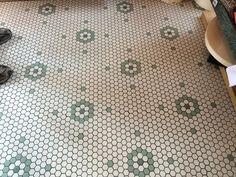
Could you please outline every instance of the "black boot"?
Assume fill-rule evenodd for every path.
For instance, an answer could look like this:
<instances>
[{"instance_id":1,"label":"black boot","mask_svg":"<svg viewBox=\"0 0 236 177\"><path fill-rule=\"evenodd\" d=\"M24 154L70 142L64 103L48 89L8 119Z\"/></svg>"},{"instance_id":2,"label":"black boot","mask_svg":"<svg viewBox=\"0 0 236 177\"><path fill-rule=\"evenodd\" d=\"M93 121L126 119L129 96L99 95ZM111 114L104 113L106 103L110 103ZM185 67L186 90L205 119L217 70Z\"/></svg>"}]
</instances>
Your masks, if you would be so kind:
<instances>
[{"instance_id":1,"label":"black boot","mask_svg":"<svg viewBox=\"0 0 236 177\"><path fill-rule=\"evenodd\" d=\"M13 72L11 69L11 68L8 67L3 65L0 65L0 85L4 83L9 79ZM0 45L7 42L7 41L11 39L12 35L12 33L9 29L1 28L0 29Z\"/></svg>"},{"instance_id":2,"label":"black boot","mask_svg":"<svg viewBox=\"0 0 236 177\"><path fill-rule=\"evenodd\" d=\"M11 68L8 67L3 65L0 65L0 85L6 82L11 76L13 72L11 69Z\"/></svg>"},{"instance_id":3,"label":"black boot","mask_svg":"<svg viewBox=\"0 0 236 177\"><path fill-rule=\"evenodd\" d=\"M11 39L12 35L12 32L8 29L4 28L0 28L0 45L7 42L7 41Z\"/></svg>"}]
</instances>

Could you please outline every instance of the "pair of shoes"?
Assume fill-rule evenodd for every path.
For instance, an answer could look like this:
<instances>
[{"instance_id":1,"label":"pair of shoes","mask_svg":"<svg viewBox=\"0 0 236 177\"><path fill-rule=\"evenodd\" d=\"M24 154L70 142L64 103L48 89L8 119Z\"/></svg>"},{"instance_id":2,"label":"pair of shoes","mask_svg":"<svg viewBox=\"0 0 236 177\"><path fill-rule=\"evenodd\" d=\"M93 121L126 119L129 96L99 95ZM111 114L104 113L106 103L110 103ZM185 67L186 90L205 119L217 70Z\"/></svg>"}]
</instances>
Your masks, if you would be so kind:
<instances>
[{"instance_id":1,"label":"pair of shoes","mask_svg":"<svg viewBox=\"0 0 236 177\"><path fill-rule=\"evenodd\" d=\"M11 76L13 72L8 66L0 65L0 85L6 82Z\"/></svg>"},{"instance_id":2,"label":"pair of shoes","mask_svg":"<svg viewBox=\"0 0 236 177\"><path fill-rule=\"evenodd\" d=\"M0 65L0 85L6 82L11 76L13 72L8 66ZM8 29L2 28L0 28L0 45L5 43L10 40L12 36L12 32Z\"/></svg>"},{"instance_id":3,"label":"pair of shoes","mask_svg":"<svg viewBox=\"0 0 236 177\"><path fill-rule=\"evenodd\" d=\"M10 40L12 36L12 32L8 29L4 28L0 28L0 45L5 43Z\"/></svg>"}]
</instances>

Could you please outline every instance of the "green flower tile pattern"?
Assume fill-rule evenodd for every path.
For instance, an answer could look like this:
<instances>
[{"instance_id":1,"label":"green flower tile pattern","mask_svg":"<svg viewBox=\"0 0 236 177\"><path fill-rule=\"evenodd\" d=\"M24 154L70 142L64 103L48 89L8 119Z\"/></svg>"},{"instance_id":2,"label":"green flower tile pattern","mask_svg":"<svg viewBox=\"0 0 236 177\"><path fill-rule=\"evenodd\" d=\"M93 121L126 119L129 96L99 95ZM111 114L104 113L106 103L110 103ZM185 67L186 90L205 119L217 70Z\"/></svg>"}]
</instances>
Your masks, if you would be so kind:
<instances>
[{"instance_id":1,"label":"green flower tile pattern","mask_svg":"<svg viewBox=\"0 0 236 177\"><path fill-rule=\"evenodd\" d=\"M47 66L41 63L37 62L37 63L32 64L26 67L25 73L25 77L31 80L35 81L39 79L41 79L41 78L46 76Z\"/></svg>"},{"instance_id":2,"label":"green flower tile pattern","mask_svg":"<svg viewBox=\"0 0 236 177\"><path fill-rule=\"evenodd\" d=\"M133 4L132 3L123 1L124 2L121 2L116 5L117 7L117 11L125 14L129 13L133 11Z\"/></svg>"},{"instance_id":3,"label":"green flower tile pattern","mask_svg":"<svg viewBox=\"0 0 236 177\"><path fill-rule=\"evenodd\" d=\"M121 73L126 75L129 76L133 77L138 74L141 73L141 63L135 60L129 59L121 63Z\"/></svg>"},{"instance_id":4,"label":"green flower tile pattern","mask_svg":"<svg viewBox=\"0 0 236 177\"><path fill-rule=\"evenodd\" d=\"M47 16L55 13L56 7L55 5L48 3L45 4L39 7L38 13L42 15Z\"/></svg>"},{"instance_id":5,"label":"green flower tile pattern","mask_svg":"<svg viewBox=\"0 0 236 177\"><path fill-rule=\"evenodd\" d=\"M0 64L9 65L14 71L13 75L6 84L0 86L0 177L98 177L209 177L234 177L236 170L236 115L218 70L206 61L208 57L204 41L204 29L198 18L203 12L193 7L192 1L184 1L179 5L170 5L158 0L133 1L129 0L80 0L46 1L28 1L0 2L0 26L11 28L14 37L8 42L0 47Z\"/></svg>"},{"instance_id":6,"label":"green flower tile pattern","mask_svg":"<svg viewBox=\"0 0 236 177\"><path fill-rule=\"evenodd\" d=\"M95 32L87 29L84 29L76 33L76 40L84 44L90 43L91 42L95 40Z\"/></svg>"},{"instance_id":7,"label":"green flower tile pattern","mask_svg":"<svg viewBox=\"0 0 236 177\"><path fill-rule=\"evenodd\" d=\"M138 147L137 149L132 151L132 152L128 154L128 171L136 176L143 177L150 174L150 173L154 171L154 165L153 154L145 149Z\"/></svg>"},{"instance_id":8,"label":"green flower tile pattern","mask_svg":"<svg viewBox=\"0 0 236 177\"><path fill-rule=\"evenodd\" d=\"M29 172L31 168L30 166L32 162L21 154L17 154L16 156L11 158L11 159L5 161L4 164L4 168L2 170L2 177L13 177L17 176L24 177L28 177L30 176Z\"/></svg>"},{"instance_id":9,"label":"green flower tile pattern","mask_svg":"<svg viewBox=\"0 0 236 177\"><path fill-rule=\"evenodd\" d=\"M71 117L70 115L71 119L72 119L81 123L85 123L83 122L90 120L88 119L93 118L94 114L94 104L84 100L80 100L82 101L77 102L71 106Z\"/></svg>"},{"instance_id":10,"label":"green flower tile pattern","mask_svg":"<svg viewBox=\"0 0 236 177\"><path fill-rule=\"evenodd\" d=\"M177 99L175 102L177 110L178 113L189 118L191 118L195 116L200 113L200 110L199 105L197 100L192 98L185 95L186 96L183 96Z\"/></svg>"},{"instance_id":11,"label":"green flower tile pattern","mask_svg":"<svg viewBox=\"0 0 236 177\"><path fill-rule=\"evenodd\" d=\"M172 41L173 40L179 37L179 34L178 29L170 26L165 26L167 27L164 27L160 29L161 37Z\"/></svg>"}]
</instances>

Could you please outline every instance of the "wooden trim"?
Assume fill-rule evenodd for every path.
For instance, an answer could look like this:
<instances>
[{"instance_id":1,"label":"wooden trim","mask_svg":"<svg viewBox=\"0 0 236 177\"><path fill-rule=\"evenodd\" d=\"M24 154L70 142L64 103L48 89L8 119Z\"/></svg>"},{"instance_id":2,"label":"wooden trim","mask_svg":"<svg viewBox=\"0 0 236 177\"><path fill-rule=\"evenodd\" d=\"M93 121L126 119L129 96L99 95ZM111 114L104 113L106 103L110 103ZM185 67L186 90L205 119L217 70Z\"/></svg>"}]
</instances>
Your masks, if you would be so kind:
<instances>
[{"instance_id":1,"label":"wooden trim","mask_svg":"<svg viewBox=\"0 0 236 177\"><path fill-rule=\"evenodd\" d=\"M201 20L206 30L209 21L211 21L215 16L216 18L216 15L214 11L204 11L200 17Z\"/></svg>"},{"instance_id":2,"label":"wooden trim","mask_svg":"<svg viewBox=\"0 0 236 177\"><path fill-rule=\"evenodd\" d=\"M229 87L229 83L227 75L226 70L225 68L220 66L219 69L220 67L220 71L225 83L228 90L229 95L233 104L235 110L236 112L236 87Z\"/></svg>"}]
</instances>

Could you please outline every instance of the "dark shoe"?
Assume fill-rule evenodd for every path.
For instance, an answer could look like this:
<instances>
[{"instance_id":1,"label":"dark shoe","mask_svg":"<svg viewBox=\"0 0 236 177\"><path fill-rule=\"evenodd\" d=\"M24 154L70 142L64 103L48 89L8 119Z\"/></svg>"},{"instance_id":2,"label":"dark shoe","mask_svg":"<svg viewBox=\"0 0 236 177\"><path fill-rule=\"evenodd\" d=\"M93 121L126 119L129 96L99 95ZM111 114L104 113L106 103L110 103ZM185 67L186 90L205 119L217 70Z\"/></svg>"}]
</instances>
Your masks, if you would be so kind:
<instances>
[{"instance_id":1,"label":"dark shoe","mask_svg":"<svg viewBox=\"0 0 236 177\"><path fill-rule=\"evenodd\" d=\"M11 69L11 68L8 67L3 65L0 65L0 85L6 82L11 76L13 72Z\"/></svg>"},{"instance_id":2,"label":"dark shoe","mask_svg":"<svg viewBox=\"0 0 236 177\"><path fill-rule=\"evenodd\" d=\"M4 28L0 28L0 45L7 42L7 41L11 39L12 35L12 32L8 29Z\"/></svg>"}]
</instances>

